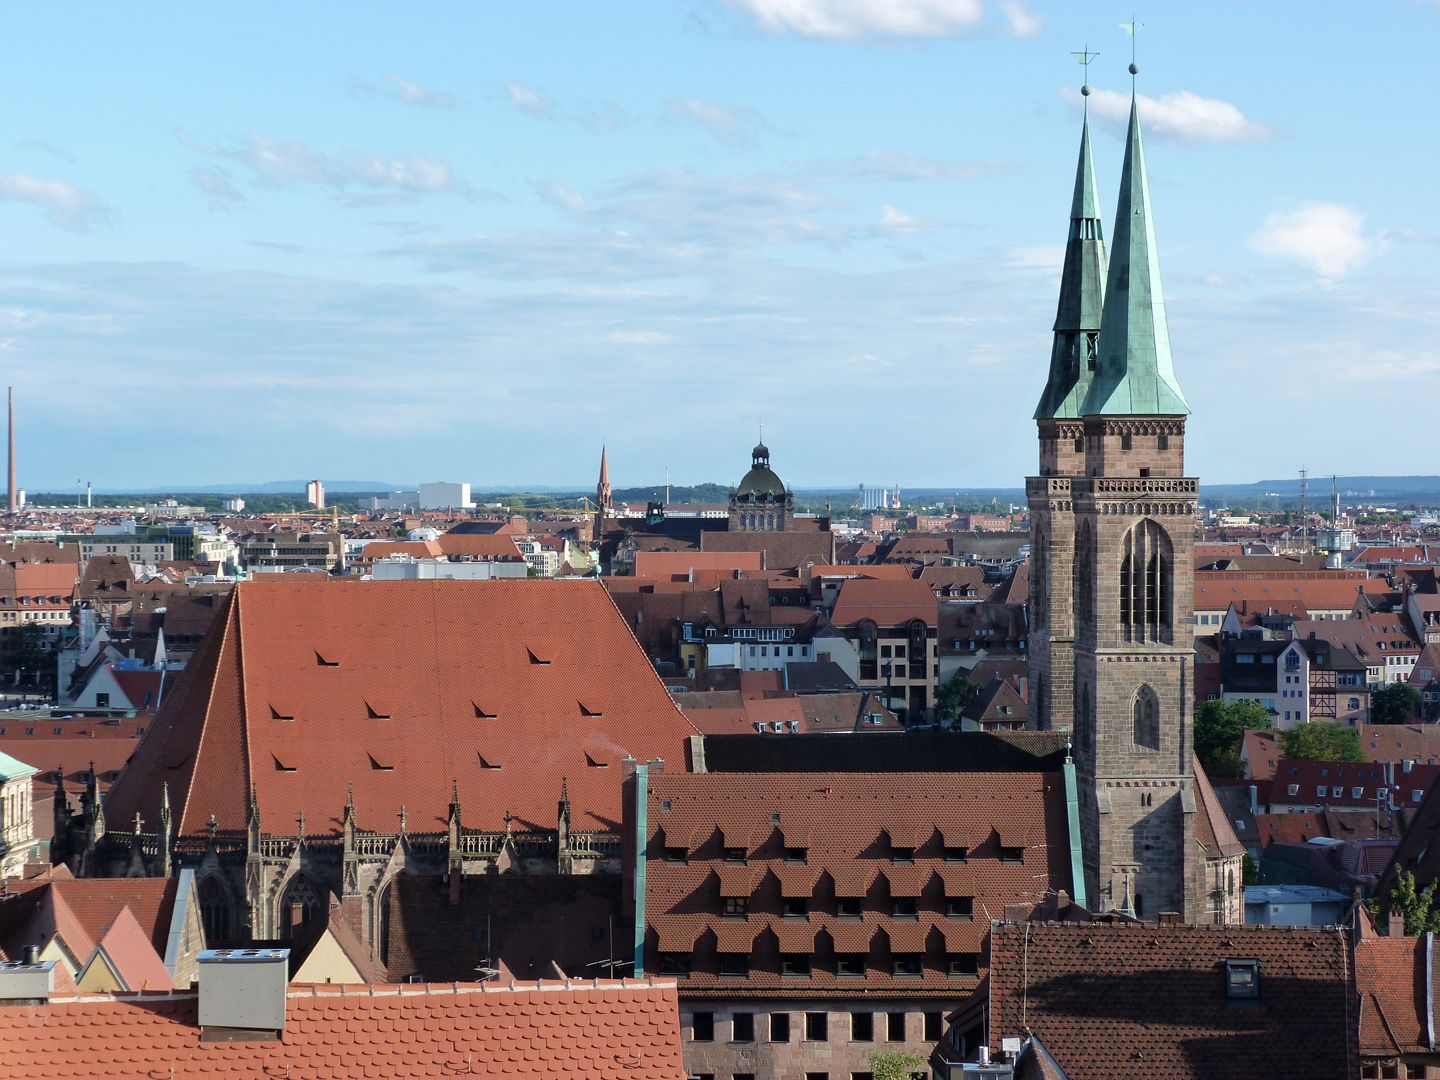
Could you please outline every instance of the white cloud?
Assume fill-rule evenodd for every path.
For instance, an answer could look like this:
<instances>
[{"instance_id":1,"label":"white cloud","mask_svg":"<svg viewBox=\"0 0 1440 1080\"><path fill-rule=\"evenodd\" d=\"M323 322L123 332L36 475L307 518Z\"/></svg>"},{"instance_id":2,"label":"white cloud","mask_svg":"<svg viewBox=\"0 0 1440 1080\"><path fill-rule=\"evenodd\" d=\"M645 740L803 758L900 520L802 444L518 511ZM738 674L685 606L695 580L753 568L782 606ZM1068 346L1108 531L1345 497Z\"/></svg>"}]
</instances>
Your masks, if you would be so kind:
<instances>
[{"instance_id":1,"label":"white cloud","mask_svg":"<svg viewBox=\"0 0 1440 1080\"><path fill-rule=\"evenodd\" d=\"M1065 250L1063 246L1032 246L1016 249L1011 252L1007 260L1010 266L1025 271L1036 271L1048 274L1059 274L1063 264Z\"/></svg>"},{"instance_id":2,"label":"white cloud","mask_svg":"<svg viewBox=\"0 0 1440 1080\"><path fill-rule=\"evenodd\" d=\"M712 101L696 98L683 98L667 101L666 108L673 117L702 128L727 141L742 141L746 136L744 115L742 111L724 106Z\"/></svg>"},{"instance_id":3,"label":"white cloud","mask_svg":"<svg viewBox=\"0 0 1440 1080\"><path fill-rule=\"evenodd\" d=\"M1314 204L1293 211L1270 213L1262 227L1251 239L1251 247L1261 254L1291 259L1308 264L1323 279L1336 279L1364 262L1374 253L1378 241L1364 231L1364 216L1348 206L1332 204Z\"/></svg>"},{"instance_id":4,"label":"white cloud","mask_svg":"<svg viewBox=\"0 0 1440 1080\"><path fill-rule=\"evenodd\" d=\"M264 186L282 189L311 185L343 190L355 188L407 196L438 193L464 193L467 189L456 179L449 160L417 153L391 155L350 150L333 157L300 140L284 141L256 131L240 144L225 147L200 145L182 130L176 135L184 145L207 157L229 160L249 168L253 181Z\"/></svg>"},{"instance_id":5,"label":"white cloud","mask_svg":"<svg viewBox=\"0 0 1440 1080\"><path fill-rule=\"evenodd\" d=\"M617 344L646 345L661 345L669 343L671 339L669 335L659 331L618 331L608 334L608 341Z\"/></svg>"},{"instance_id":6,"label":"white cloud","mask_svg":"<svg viewBox=\"0 0 1440 1080\"><path fill-rule=\"evenodd\" d=\"M538 194L547 202L561 209L574 213L582 213L588 209L587 201L582 194L572 188L561 179L542 182L536 182L532 185Z\"/></svg>"},{"instance_id":7,"label":"white cloud","mask_svg":"<svg viewBox=\"0 0 1440 1080\"><path fill-rule=\"evenodd\" d=\"M981 21L983 11L982 0L728 0L732 5L750 14L764 30L773 33L792 33L807 37L834 40L853 40L871 36L942 37L970 30Z\"/></svg>"},{"instance_id":8,"label":"white cloud","mask_svg":"<svg viewBox=\"0 0 1440 1080\"><path fill-rule=\"evenodd\" d=\"M881 229L890 233L908 233L917 231L920 227L920 220L911 215L890 205L882 205L882 213L880 225Z\"/></svg>"},{"instance_id":9,"label":"white cloud","mask_svg":"<svg viewBox=\"0 0 1440 1080\"><path fill-rule=\"evenodd\" d=\"M0 202L7 201L27 204L43 210L55 225L71 231L83 232L108 221L112 216L111 211L93 194L68 181L42 178L19 170L0 174Z\"/></svg>"},{"instance_id":10,"label":"white cloud","mask_svg":"<svg viewBox=\"0 0 1440 1080\"><path fill-rule=\"evenodd\" d=\"M815 183L852 182L926 182L976 179L1007 171L1012 165L1003 161L949 162L894 152L873 150L858 156L844 159L801 162L796 168Z\"/></svg>"},{"instance_id":11,"label":"white cloud","mask_svg":"<svg viewBox=\"0 0 1440 1080\"><path fill-rule=\"evenodd\" d=\"M1275 129L1266 124L1248 119L1236 105L1223 100L1203 97L1188 91L1178 91L1152 98L1142 94L1137 96L1142 127L1147 134L1179 142L1218 142L1251 143L1268 141L1276 137ZM1115 125L1123 125L1128 122L1131 98L1128 94L1108 90L1094 89L1089 99L1091 111L1101 119ZM1061 92L1066 98L1077 104L1083 99L1072 87Z\"/></svg>"},{"instance_id":12,"label":"white cloud","mask_svg":"<svg viewBox=\"0 0 1440 1080\"><path fill-rule=\"evenodd\" d=\"M198 166L192 171L191 178L192 184L206 195L209 209L213 211L224 211L245 203L245 197L223 174L216 170L205 166Z\"/></svg>"},{"instance_id":13,"label":"white cloud","mask_svg":"<svg viewBox=\"0 0 1440 1080\"><path fill-rule=\"evenodd\" d=\"M529 87L517 81L512 81L505 84L505 88L510 104L522 111L534 116L549 117L553 115L554 109L553 103Z\"/></svg>"},{"instance_id":14,"label":"white cloud","mask_svg":"<svg viewBox=\"0 0 1440 1080\"><path fill-rule=\"evenodd\" d=\"M388 97L409 104L424 107L443 109L453 109L458 101L451 93L426 87L393 74L385 74L381 83L359 78L352 80L352 88L359 93Z\"/></svg>"},{"instance_id":15,"label":"white cloud","mask_svg":"<svg viewBox=\"0 0 1440 1080\"><path fill-rule=\"evenodd\" d=\"M1043 17L1032 11L1020 0L1002 0L1002 10L1013 36L1025 38L1037 36L1043 28Z\"/></svg>"}]
</instances>

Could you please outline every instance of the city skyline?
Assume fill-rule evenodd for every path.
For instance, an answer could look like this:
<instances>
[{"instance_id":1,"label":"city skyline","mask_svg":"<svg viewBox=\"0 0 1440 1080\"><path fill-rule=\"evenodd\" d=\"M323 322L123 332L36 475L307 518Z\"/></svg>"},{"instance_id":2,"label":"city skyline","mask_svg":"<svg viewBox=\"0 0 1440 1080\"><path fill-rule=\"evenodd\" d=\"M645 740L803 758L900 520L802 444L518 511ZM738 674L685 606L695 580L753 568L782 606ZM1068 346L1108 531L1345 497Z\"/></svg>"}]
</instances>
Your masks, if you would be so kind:
<instances>
[{"instance_id":1,"label":"city skyline","mask_svg":"<svg viewBox=\"0 0 1440 1080\"><path fill-rule=\"evenodd\" d=\"M779 474L795 489L834 484L841 475L918 487L1017 487L1033 467L1032 394L1044 375L1079 123L1081 70L1067 53L1089 46L1097 178L1107 234L1111 231L1129 81L1128 10L934 0L836 5L717 0L655 11L429 9L423 21L368 9L350 25L270 7L247 21L94 8L80 31L40 8L16 13L18 36L38 43L0 77L13 108L0 147L0 267L12 300L0 313L0 350L16 388L22 487L66 490L75 475L108 489L219 483L292 475L508 477L582 486L605 442L618 487L655 481L658 444L676 482L734 482L763 417ZM1420 3L1371 12L1225 8L1140 14L1139 78L1168 306L1193 409L1192 472L1227 484L1296 474L1417 472L1365 446L1337 443L1362 379L1376 388L1372 409L1424 394L1439 368L1426 289L1440 244L1425 231L1434 146L1403 137L1408 80L1440 15ZM1315 41L1348 48L1343 69L1286 46L1303 12ZM927 430L946 450L918 456L907 434ZM60 48L94 55L83 71L55 60ZM1267 425L1308 416L1279 439L1260 440ZM95 436L54 440L57 423Z\"/></svg>"}]
</instances>

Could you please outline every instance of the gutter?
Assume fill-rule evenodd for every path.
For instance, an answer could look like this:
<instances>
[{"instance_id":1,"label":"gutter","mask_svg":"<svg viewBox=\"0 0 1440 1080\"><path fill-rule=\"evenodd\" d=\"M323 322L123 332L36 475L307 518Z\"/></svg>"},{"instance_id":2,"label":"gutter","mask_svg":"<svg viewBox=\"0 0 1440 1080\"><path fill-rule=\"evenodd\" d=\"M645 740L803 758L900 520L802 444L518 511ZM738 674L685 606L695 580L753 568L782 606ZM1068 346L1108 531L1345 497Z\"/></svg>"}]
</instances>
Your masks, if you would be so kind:
<instances>
[{"instance_id":1,"label":"gutter","mask_svg":"<svg viewBox=\"0 0 1440 1080\"><path fill-rule=\"evenodd\" d=\"M1073 758L1068 754L1062 768L1064 782L1072 890L1073 901L1083 908L1088 908L1085 884L1076 774Z\"/></svg>"}]
</instances>

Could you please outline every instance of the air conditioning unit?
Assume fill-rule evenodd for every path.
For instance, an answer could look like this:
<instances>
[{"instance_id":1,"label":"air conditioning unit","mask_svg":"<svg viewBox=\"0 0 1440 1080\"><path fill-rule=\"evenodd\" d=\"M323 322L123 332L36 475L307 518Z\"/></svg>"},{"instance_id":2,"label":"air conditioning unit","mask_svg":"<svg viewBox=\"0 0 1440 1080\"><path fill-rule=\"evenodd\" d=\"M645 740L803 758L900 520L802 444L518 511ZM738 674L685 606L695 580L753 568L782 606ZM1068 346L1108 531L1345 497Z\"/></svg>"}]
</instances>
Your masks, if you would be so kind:
<instances>
[{"instance_id":1,"label":"air conditioning unit","mask_svg":"<svg viewBox=\"0 0 1440 1080\"><path fill-rule=\"evenodd\" d=\"M202 1036L219 1040L276 1038L285 1026L286 993L289 980L289 948L250 948L205 950L198 955L199 1015Z\"/></svg>"}]
</instances>

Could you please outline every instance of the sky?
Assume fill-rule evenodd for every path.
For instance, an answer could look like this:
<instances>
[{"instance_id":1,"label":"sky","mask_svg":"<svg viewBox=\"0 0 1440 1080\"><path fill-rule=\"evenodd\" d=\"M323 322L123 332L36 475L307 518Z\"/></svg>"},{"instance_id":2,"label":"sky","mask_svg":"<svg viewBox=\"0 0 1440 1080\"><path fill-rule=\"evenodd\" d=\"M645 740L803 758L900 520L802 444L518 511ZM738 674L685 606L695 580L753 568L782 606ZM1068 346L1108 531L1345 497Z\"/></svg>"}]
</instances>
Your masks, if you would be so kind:
<instances>
[{"instance_id":1,"label":"sky","mask_svg":"<svg viewBox=\"0 0 1440 1080\"><path fill-rule=\"evenodd\" d=\"M762 422L776 470L790 486L1015 487L1037 466L1033 410L1045 377L1081 119L1079 50L1090 49L1095 166L1110 233L1130 91L1131 4L990 0L711 0L446 3L7 4L0 72L0 370L16 391L20 482L32 491L269 481L313 476L403 483L463 479L480 487L593 484L603 443L616 486L738 480ZM1138 93L1176 369L1191 404L1188 471L1216 483L1321 474L1436 472L1421 435L1440 386L1440 218L1434 109L1440 2L1159 3L1137 13Z\"/></svg>"}]
</instances>

